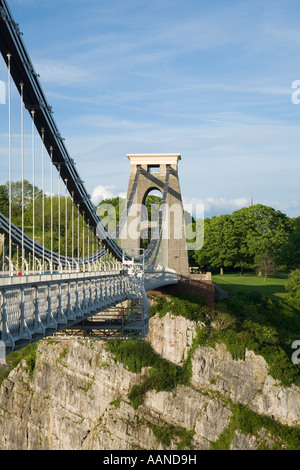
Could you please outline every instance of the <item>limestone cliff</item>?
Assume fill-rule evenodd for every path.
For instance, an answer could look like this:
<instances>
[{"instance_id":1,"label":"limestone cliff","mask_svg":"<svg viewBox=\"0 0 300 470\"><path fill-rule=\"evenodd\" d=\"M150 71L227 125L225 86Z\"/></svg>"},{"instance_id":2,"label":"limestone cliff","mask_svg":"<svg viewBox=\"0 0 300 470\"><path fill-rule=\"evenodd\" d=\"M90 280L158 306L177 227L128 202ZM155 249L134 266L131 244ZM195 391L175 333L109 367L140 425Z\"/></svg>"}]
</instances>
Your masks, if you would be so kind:
<instances>
[{"instance_id":1,"label":"limestone cliff","mask_svg":"<svg viewBox=\"0 0 300 470\"><path fill-rule=\"evenodd\" d=\"M220 344L215 349L210 347L196 347L191 356L192 373L189 385L177 384L173 390L156 392L149 389L145 394L143 403L135 410L130 402L128 395L133 386L140 383L149 372L145 367L141 373L133 373L120 363L106 347L106 343L96 339L79 337L58 337L41 341L38 345L34 374L30 374L25 361L18 365L3 382L0 391L0 449L104 449L108 450L149 449L202 449L221 448L226 445L229 449L288 448L288 443L277 433L264 424L270 422L283 427L300 425L300 388L293 386L284 388L268 374L268 367L264 359L247 350L245 360L234 360L224 345ZM167 313L162 319L157 314L151 319L148 339L156 353L181 366L186 360L196 334L196 323ZM237 425L235 412L247 409L248 416L263 418L253 432L247 433L243 427Z\"/></svg>"}]
</instances>

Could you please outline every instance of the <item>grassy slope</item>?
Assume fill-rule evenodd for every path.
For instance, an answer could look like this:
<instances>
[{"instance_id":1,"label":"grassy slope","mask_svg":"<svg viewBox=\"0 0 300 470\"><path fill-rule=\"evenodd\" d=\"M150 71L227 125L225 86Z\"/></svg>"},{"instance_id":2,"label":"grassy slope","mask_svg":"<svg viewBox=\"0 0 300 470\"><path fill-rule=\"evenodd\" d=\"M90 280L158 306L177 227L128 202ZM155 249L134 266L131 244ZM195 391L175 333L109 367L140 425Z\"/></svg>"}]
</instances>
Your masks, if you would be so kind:
<instances>
[{"instance_id":1,"label":"grassy slope","mask_svg":"<svg viewBox=\"0 0 300 470\"><path fill-rule=\"evenodd\" d=\"M269 277L265 280L263 276L261 276L246 274L242 276L238 274L226 274L222 275L213 275L213 282L229 293L236 293L240 291L247 293L255 291L264 296L274 299L284 298L286 294L285 285L286 279L278 277Z\"/></svg>"}]
</instances>

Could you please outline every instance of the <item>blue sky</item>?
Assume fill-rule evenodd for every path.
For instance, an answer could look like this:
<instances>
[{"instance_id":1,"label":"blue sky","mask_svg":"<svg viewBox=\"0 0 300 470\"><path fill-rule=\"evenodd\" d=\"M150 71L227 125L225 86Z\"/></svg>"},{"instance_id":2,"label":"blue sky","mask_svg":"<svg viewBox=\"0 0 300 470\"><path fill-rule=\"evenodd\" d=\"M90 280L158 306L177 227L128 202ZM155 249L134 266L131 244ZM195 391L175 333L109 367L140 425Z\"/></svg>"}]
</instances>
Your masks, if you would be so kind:
<instances>
[{"instance_id":1,"label":"blue sky","mask_svg":"<svg viewBox=\"0 0 300 470\"><path fill-rule=\"evenodd\" d=\"M127 190L129 171L128 153L181 153L182 159L178 166L184 203L205 203L205 217L227 213L249 204L251 194L255 203L267 204L291 216L300 216L300 106L292 103L292 82L300 79L299 26L300 6L297 0L276 1L190 0L84 0L8 0L11 11L23 34L23 39L38 74L49 104L53 107L55 120L88 191L98 201L101 196L124 194ZM7 105L0 105L0 131L1 181L7 181L5 162L7 150ZM18 161L18 100L14 97L15 120L13 158ZM30 179L30 121L26 125L27 171ZM1 59L0 80L6 80L7 72ZM18 164L13 177L18 178Z\"/></svg>"}]
</instances>

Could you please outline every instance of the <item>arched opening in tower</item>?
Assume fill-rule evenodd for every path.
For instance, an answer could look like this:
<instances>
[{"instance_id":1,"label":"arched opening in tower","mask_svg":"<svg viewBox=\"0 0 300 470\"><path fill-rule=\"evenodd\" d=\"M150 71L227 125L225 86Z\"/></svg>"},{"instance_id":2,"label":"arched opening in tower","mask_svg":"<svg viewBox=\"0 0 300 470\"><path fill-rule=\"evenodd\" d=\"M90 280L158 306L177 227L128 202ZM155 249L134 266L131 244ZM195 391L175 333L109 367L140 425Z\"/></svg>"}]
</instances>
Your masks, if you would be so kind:
<instances>
[{"instance_id":1,"label":"arched opening in tower","mask_svg":"<svg viewBox=\"0 0 300 470\"><path fill-rule=\"evenodd\" d=\"M155 188L150 188L145 195L143 202L142 208L141 219L141 230L140 247L146 249L149 245L155 233L156 228L158 223L158 219L160 207L162 202L162 195L161 191Z\"/></svg>"}]
</instances>

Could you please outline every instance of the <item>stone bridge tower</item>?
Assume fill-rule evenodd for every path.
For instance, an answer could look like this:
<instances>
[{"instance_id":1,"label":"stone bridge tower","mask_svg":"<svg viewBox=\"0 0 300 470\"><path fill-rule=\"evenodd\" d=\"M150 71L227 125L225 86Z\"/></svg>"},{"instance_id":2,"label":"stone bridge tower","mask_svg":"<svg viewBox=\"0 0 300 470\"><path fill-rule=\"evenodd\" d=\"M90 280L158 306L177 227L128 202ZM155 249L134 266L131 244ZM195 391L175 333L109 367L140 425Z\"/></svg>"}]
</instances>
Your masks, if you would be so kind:
<instances>
[{"instance_id":1,"label":"stone bridge tower","mask_svg":"<svg viewBox=\"0 0 300 470\"><path fill-rule=\"evenodd\" d=\"M130 206L126 223L120 233L121 245L126 251L137 250L141 248L141 235L142 231L148 233L149 228L154 233L158 221L148 221L148 217L145 216L145 201L148 194L153 190L158 190L163 194L166 187L166 181L168 181L168 189L166 201L166 216L163 223L162 237L159 241L158 246L151 260L152 263L173 269L179 274L187 275L189 271L184 214L178 175L178 162L181 158L180 154L131 154L126 156L130 162L130 175L127 196L127 205Z\"/></svg>"}]
</instances>

